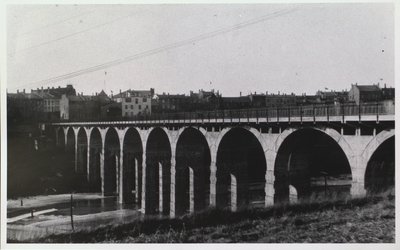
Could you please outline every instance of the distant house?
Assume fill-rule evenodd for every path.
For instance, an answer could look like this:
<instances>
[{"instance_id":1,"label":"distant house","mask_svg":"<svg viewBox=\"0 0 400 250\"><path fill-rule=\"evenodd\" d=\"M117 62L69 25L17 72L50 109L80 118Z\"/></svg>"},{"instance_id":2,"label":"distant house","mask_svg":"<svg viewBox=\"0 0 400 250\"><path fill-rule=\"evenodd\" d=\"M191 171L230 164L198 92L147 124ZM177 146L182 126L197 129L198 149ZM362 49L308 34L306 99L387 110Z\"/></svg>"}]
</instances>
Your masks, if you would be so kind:
<instances>
[{"instance_id":1,"label":"distant house","mask_svg":"<svg viewBox=\"0 0 400 250\"><path fill-rule=\"evenodd\" d=\"M348 96L349 102L353 102L357 105L368 102L374 102L381 101L382 99L382 92L378 85L362 85L352 84L350 91L348 92Z\"/></svg>"},{"instance_id":2,"label":"distant house","mask_svg":"<svg viewBox=\"0 0 400 250\"><path fill-rule=\"evenodd\" d=\"M97 120L101 119L101 113L102 109L101 107L106 105L112 103L112 100L102 91L94 96L79 94L76 96L68 96L63 94L60 101L60 118L63 120L77 121L86 120Z\"/></svg>"},{"instance_id":3,"label":"distant house","mask_svg":"<svg viewBox=\"0 0 400 250\"><path fill-rule=\"evenodd\" d=\"M188 111L190 106L190 97L183 94L174 94L174 95L167 93L168 94L162 93L164 94L156 94L154 98L153 107L152 107L155 113L166 113L183 112Z\"/></svg>"},{"instance_id":4,"label":"distant house","mask_svg":"<svg viewBox=\"0 0 400 250\"><path fill-rule=\"evenodd\" d=\"M295 106L297 101L298 101L297 97L293 94L279 94L281 93L275 94L268 94L268 92L265 98L265 106L269 108L272 107L294 106Z\"/></svg>"},{"instance_id":5,"label":"distant house","mask_svg":"<svg viewBox=\"0 0 400 250\"><path fill-rule=\"evenodd\" d=\"M251 108L251 100L249 96L240 96L238 97L222 97L221 100L221 105L222 109L246 109Z\"/></svg>"},{"instance_id":6,"label":"distant house","mask_svg":"<svg viewBox=\"0 0 400 250\"><path fill-rule=\"evenodd\" d=\"M348 102L348 92L346 91L335 91L331 90L333 91L317 91L316 95L320 102L326 104L339 104Z\"/></svg>"},{"instance_id":7,"label":"distant house","mask_svg":"<svg viewBox=\"0 0 400 250\"><path fill-rule=\"evenodd\" d=\"M35 121L42 121L45 119L44 110L44 106L43 97L37 94L33 93L26 93L24 88L23 92L17 91L17 93L7 93L7 118L9 123L25 123Z\"/></svg>"},{"instance_id":8,"label":"distant house","mask_svg":"<svg viewBox=\"0 0 400 250\"><path fill-rule=\"evenodd\" d=\"M121 104L121 113L122 117L134 117L144 115L150 115L152 111L152 98L154 94L154 89L152 88L149 90L129 90L125 91L113 96L112 99L116 102Z\"/></svg>"}]
</instances>

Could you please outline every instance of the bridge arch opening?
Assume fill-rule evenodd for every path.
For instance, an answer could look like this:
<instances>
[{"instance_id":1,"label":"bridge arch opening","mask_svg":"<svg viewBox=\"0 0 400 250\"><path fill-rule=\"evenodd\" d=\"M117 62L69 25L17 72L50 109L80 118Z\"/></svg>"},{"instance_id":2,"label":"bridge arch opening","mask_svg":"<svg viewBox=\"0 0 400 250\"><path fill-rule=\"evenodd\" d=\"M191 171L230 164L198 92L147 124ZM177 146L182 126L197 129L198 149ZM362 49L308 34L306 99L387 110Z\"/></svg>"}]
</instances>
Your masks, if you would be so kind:
<instances>
[{"instance_id":1,"label":"bridge arch opening","mask_svg":"<svg viewBox=\"0 0 400 250\"><path fill-rule=\"evenodd\" d=\"M89 186L89 190L93 192L101 192L101 181L100 164L100 160L102 148L102 142L101 135L98 129L97 128L93 128L91 132L90 139L90 147L89 168L89 174L88 178Z\"/></svg>"},{"instance_id":2,"label":"bridge arch opening","mask_svg":"<svg viewBox=\"0 0 400 250\"><path fill-rule=\"evenodd\" d=\"M147 140L146 151L146 214L154 214L161 213L159 214L169 215L170 207L171 162L171 148L168 136L162 128L157 127L152 130L149 135Z\"/></svg>"},{"instance_id":3,"label":"bridge arch opening","mask_svg":"<svg viewBox=\"0 0 400 250\"><path fill-rule=\"evenodd\" d=\"M138 132L135 128L129 128L126 133L124 138L123 155L123 199L124 203L133 203L140 204L141 199L142 175L142 163L143 153L142 142L140 136Z\"/></svg>"},{"instance_id":4,"label":"bridge arch opening","mask_svg":"<svg viewBox=\"0 0 400 250\"><path fill-rule=\"evenodd\" d=\"M69 166L75 171L74 167L75 161L75 138L74 131L71 126L67 131L67 141L65 149L66 155L68 160L67 161Z\"/></svg>"},{"instance_id":5,"label":"bridge arch opening","mask_svg":"<svg viewBox=\"0 0 400 250\"><path fill-rule=\"evenodd\" d=\"M274 168L275 180L274 186L275 188L275 203L286 203L290 200L298 200L300 201L310 199L348 196L350 192L352 176L351 169L347 157L337 142L330 136L319 130L308 128L297 130L288 136L282 143L278 150ZM297 198L289 191L289 186L296 190Z\"/></svg>"},{"instance_id":6,"label":"bridge arch opening","mask_svg":"<svg viewBox=\"0 0 400 250\"><path fill-rule=\"evenodd\" d=\"M368 194L372 194L382 192L394 188L395 182L395 138L396 137L392 136L379 145L379 146L372 155L368 162L365 175L365 188Z\"/></svg>"},{"instance_id":7,"label":"bridge arch opening","mask_svg":"<svg viewBox=\"0 0 400 250\"><path fill-rule=\"evenodd\" d=\"M68 152L72 152L70 151L74 152L75 143L75 139L74 130L70 127L67 131L67 136L66 151Z\"/></svg>"},{"instance_id":8,"label":"bridge arch opening","mask_svg":"<svg viewBox=\"0 0 400 250\"><path fill-rule=\"evenodd\" d=\"M253 133L243 128L234 128L225 134L220 143L218 148L216 166L217 164L217 186L216 203L217 207L223 208L230 207L232 211L243 207L264 206L265 202L265 184L266 162L264 151L259 141Z\"/></svg>"},{"instance_id":9,"label":"bridge arch opening","mask_svg":"<svg viewBox=\"0 0 400 250\"><path fill-rule=\"evenodd\" d=\"M77 173L83 177L86 178L87 172L87 136L84 128L82 127L81 127L78 132L78 140L77 149Z\"/></svg>"},{"instance_id":10,"label":"bridge arch opening","mask_svg":"<svg viewBox=\"0 0 400 250\"><path fill-rule=\"evenodd\" d=\"M210 168L211 158L209 146L203 134L198 130L194 128L186 128L182 133L177 141L176 154L176 214L181 215L189 212L193 212L203 210L209 206L210 184Z\"/></svg>"},{"instance_id":11,"label":"bridge arch opening","mask_svg":"<svg viewBox=\"0 0 400 250\"><path fill-rule=\"evenodd\" d=\"M119 172L119 168L120 146L118 134L114 128L110 128L107 132L105 137L104 160L104 195L115 195L118 193L119 175L118 177Z\"/></svg>"},{"instance_id":12,"label":"bridge arch opening","mask_svg":"<svg viewBox=\"0 0 400 250\"><path fill-rule=\"evenodd\" d=\"M65 145L65 140L64 129L61 127L60 127L57 132L58 142L57 146L60 148L64 149L66 144Z\"/></svg>"}]
</instances>

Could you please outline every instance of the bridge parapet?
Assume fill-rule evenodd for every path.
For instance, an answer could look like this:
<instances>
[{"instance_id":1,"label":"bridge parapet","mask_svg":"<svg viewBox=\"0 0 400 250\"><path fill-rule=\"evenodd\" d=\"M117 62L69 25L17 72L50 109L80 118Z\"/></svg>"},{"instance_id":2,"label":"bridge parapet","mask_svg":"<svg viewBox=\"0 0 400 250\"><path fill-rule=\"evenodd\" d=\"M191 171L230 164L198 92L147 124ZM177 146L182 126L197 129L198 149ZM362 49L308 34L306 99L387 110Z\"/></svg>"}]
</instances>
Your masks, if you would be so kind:
<instances>
[{"instance_id":1,"label":"bridge parapet","mask_svg":"<svg viewBox=\"0 0 400 250\"><path fill-rule=\"evenodd\" d=\"M193 124L216 123L265 123L320 122L339 122L343 123L350 122L373 121L377 122L382 121L394 121L395 110L394 105L385 105L381 103L366 103L359 105L348 104L344 105L315 105L287 107L228 110L201 111L158 114L154 114L147 116L108 121L103 120L81 121L66 121L51 123L54 125L108 125L141 124L145 125L158 124Z\"/></svg>"}]
</instances>

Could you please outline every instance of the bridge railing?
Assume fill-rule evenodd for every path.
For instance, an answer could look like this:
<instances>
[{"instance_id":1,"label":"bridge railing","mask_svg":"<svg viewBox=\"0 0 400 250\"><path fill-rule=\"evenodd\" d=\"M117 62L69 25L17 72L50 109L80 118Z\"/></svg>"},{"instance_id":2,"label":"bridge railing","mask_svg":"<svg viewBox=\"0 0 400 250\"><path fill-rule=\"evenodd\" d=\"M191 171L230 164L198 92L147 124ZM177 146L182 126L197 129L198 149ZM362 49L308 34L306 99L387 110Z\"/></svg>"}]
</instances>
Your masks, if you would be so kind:
<instances>
[{"instance_id":1,"label":"bridge railing","mask_svg":"<svg viewBox=\"0 0 400 250\"><path fill-rule=\"evenodd\" d=\"M120 120L129 121L157 121L159 122L171 120L201 120L211 122L221 119L236 120L234 119L266 118L267 120L274 118L279 121L282 118L289 119L293 117L325 117L329 120L330 117L358 116L358 117L371 115L379 117L381 115L394 115L395 111L394 103L390 105L386 105L382 103L366 103L359 105L352 104L332 105L315 105L293 106L273 108L240 109L230 110L197 111L193 112L160 113L127 118L125 117L117 119L113 118L109 121L116 121ZM76 122L72 120L67 121L61 121L64 122ZM97 121L91 120L92 123ZM100 121L108 121L104 119Z\"/></svg>"}]
</instances>

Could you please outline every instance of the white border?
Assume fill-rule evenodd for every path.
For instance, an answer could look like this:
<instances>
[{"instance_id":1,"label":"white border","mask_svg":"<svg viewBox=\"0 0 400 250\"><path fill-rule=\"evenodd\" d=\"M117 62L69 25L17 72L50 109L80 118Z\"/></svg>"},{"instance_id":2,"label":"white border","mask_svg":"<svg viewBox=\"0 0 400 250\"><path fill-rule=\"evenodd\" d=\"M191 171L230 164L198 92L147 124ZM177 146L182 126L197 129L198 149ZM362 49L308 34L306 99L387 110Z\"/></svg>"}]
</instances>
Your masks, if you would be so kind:
<instances>
[{"instance_id":1,"label":"white border","mask_svg":"<svg viewBox=\"0 0 400 250\"><path fill-rule=\"evenodd\" d=\"M241 249L245 248L256 249L263 249L267 248L280 249L319 249L323 248L334 249L338 248L347 249L399 249L399 235L400 231L399 226L399 200L396 201L396 244L263 244L259 243L255 244L157 244L6 244L6 214L7 160L6 147L7 143L6 138L7 131L6 122L6 87L7 77L6 46L6 5L9 4L151 4L174 3L222 3L226 4L231 3L350 3L390 2L395 4L395 37L394 41L395 47L395 87L399 86L398 82L400 70L399 60L400 56L399 48L400 40L398 28L400 23L400 5L399 1L387 1L355 0L351 1L345 0L334 0L324 1L308 0L304 1L292 0L273 1L263 0L252 0L248 1L242 0L203 0L199 1L191 0L184 1L180 0L149 1L115 0L117 1L105 0L67 0L63 1L45 0L36 0L32 1L26 0L6 0L0 3L0 20L1 58L0 62L1 90L0 100L1 114L1 212L1 249L106 249L110 248L127 249L139 248L154 249L164 248L185 249L189 248L196 249L218 249L222 247L225 249ZM395 174L395 181L399 180L400 176L400 170L397 163L397 168ZM396 184L396 193L400 195L400 184ZM396 153L400 147L399 140L396 140ZM396 97L396 106L399 107L400 101ZM396 117L398 117L400 111L396 108ZM399 132L399 126L397 121L395 128Z\"/></svg>"}]
</instances>

